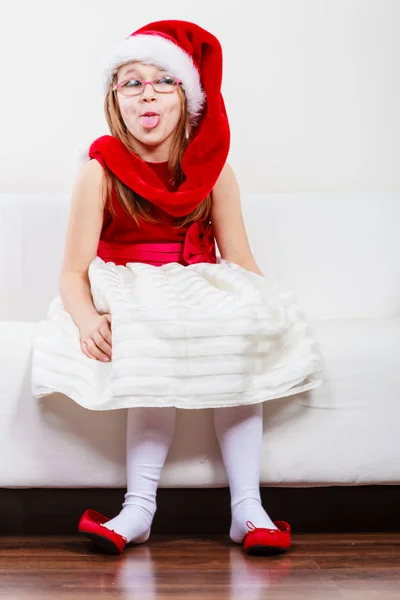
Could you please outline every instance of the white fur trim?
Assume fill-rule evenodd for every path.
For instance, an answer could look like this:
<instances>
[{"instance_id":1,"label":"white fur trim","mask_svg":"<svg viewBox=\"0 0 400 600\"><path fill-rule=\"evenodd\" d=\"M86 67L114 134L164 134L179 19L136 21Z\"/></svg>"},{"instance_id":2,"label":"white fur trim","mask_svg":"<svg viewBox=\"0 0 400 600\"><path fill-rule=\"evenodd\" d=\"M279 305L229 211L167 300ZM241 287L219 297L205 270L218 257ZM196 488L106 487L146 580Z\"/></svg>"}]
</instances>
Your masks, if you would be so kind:
<instances>
[{"instance_id":1,"label":"white fur trim","mask_svg":"<svg viewBox=\"0 0 400 600\"><path fill-rule=\"evenodd\" d=\"M137 34L124 39L107 58L104 70L104 92L107 93L114 74L120 66L132 61L137 61L146 64L154 64L168 71L172 75L183 80L182 86L186 94L188 105L188 110L191 116L195 121L200 116L205 103L206 95L201 85L199 73L191 57L175 43L159 35L147 34Z\"/></svg>"}]
</instances>

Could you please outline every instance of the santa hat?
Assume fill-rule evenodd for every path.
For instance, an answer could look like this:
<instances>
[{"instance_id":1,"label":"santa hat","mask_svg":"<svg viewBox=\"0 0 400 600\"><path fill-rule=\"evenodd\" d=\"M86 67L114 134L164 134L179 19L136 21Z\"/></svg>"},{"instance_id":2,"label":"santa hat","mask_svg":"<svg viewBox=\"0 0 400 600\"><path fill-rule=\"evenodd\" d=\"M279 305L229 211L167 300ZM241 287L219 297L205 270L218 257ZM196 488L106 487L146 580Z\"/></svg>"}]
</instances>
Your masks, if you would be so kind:
<instances>
[{"instance_id":1,"label":"santa hat","mask_svg":"<svg viewBox=\"0 0 400 600\"><path fill-rule=\"evenodd\" d=\"M164 20L150 23L142 27L123 40L109 56L104 67L104 88L108 91L113 75L123 63L135 61L156 65L182 80L187 98L191 124L195 126L190 141L181 159L181 167L186 179L175 192L169 192L164 184L145 162L131 153L119 139L108 135L100 137L90 145L89 158L99 157L121 181L144 197L175 216L182 216L192 211L211 191L219 176L226 161L230 144L230 130L224 102L221 92L222 70L222 48L217 38L208 31L189 21L173 20Z\"/></svg>"},{"instance_id":2,"label":"santa hat","mask_svg":"<svg viewBox=\"0 0 400 600\"><path fill-rule=\"evenodd\" d=\"M200 73L203 58L201 49L196 42L212 41L214 52L214 69L222 70L216 54L222 54L218 40L208 32L195 24L183 21L161 21L149 24L132 33L118 44L116 48L108 55L104 62L104 93L107 94L114 75L123 64L134 61L155 65L168 71L170 75L180 78L187 98L188 110L192 123L196 123L200 116L206 100L206 94L201 84Z\"/></svg>"}]
</instances>

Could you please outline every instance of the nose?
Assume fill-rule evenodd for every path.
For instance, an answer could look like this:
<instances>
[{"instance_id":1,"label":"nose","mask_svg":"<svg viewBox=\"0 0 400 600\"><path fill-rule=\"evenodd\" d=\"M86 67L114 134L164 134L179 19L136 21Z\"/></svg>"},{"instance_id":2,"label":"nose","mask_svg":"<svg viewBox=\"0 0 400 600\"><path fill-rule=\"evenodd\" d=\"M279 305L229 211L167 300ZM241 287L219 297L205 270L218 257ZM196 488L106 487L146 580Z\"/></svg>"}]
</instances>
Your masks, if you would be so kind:
<instances>
[{"instance_id":1,"label":"nose","mask_svg":"<svg viewBox=\"0 0 400 600\"><path fill-rule=\"evenodd\" d=\"M145 82L144 87L142 94L142 97L146 98L150 98L155 97L155 92L153 87L150 83L146 83Z\"/></svg>"}]
</instances>

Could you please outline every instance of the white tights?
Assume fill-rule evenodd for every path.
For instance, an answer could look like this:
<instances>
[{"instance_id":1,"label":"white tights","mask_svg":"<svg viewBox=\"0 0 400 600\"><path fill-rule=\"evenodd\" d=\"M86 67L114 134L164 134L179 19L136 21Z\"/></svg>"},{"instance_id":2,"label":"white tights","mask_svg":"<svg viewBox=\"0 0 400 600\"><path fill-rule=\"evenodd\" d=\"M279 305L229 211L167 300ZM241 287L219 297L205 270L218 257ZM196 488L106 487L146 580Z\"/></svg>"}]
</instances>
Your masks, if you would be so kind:
<instances>
[{"instance_id":1,"label":"white tights","mask_svg":"<svg viewBox=\"0 0 400 600\"><path fill-rule=\"evenodd\" d=\"M139 543L145 542L149 538L153 519L156 509L156 494L160 475L172 442L176 417L176 407L134 407L127 410L127 490L120 514L103 525L108 528L112 529L126 538L128 542ZM248 530L245 522L249 520L257 527L277 528L262 507L259 486L262 436L263 431L262 418L262 403L232 407L214 408L214 425L229 483L231 499L231 526L229 534L233 542L241 543Z\"/></svg>"}]
</instances>

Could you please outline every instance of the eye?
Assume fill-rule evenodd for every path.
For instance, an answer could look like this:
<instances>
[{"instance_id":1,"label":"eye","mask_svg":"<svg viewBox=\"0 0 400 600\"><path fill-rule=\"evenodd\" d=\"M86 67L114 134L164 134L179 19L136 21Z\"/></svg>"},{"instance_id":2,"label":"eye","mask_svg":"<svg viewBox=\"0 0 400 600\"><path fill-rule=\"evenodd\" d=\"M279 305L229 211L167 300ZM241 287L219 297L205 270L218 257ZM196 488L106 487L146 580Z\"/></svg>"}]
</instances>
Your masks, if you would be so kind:
<instances>
[{"instance_id":1,"label":"eye","mask_svg":"<svg viewBox=\"0 0 400 600\"><path fill-rule=\"evenodd\" d=\"M131 87L136 88L134 87L139 87L142 85L140 80L135 79L131 79L131 80L126 81L124 85L121 87Z\"/></svg>"},{"instance_id":2,"label":"eye","mask_svg":"<svg viewBox=\"0 0 400 600\"><path fill-rule=\"evenodd\" d=\"M174 85L176 81L176 78L174 77L168 76L164 76L157 79L157 83L160 83L170 85Z\"/></svg>"}]
</instances>

